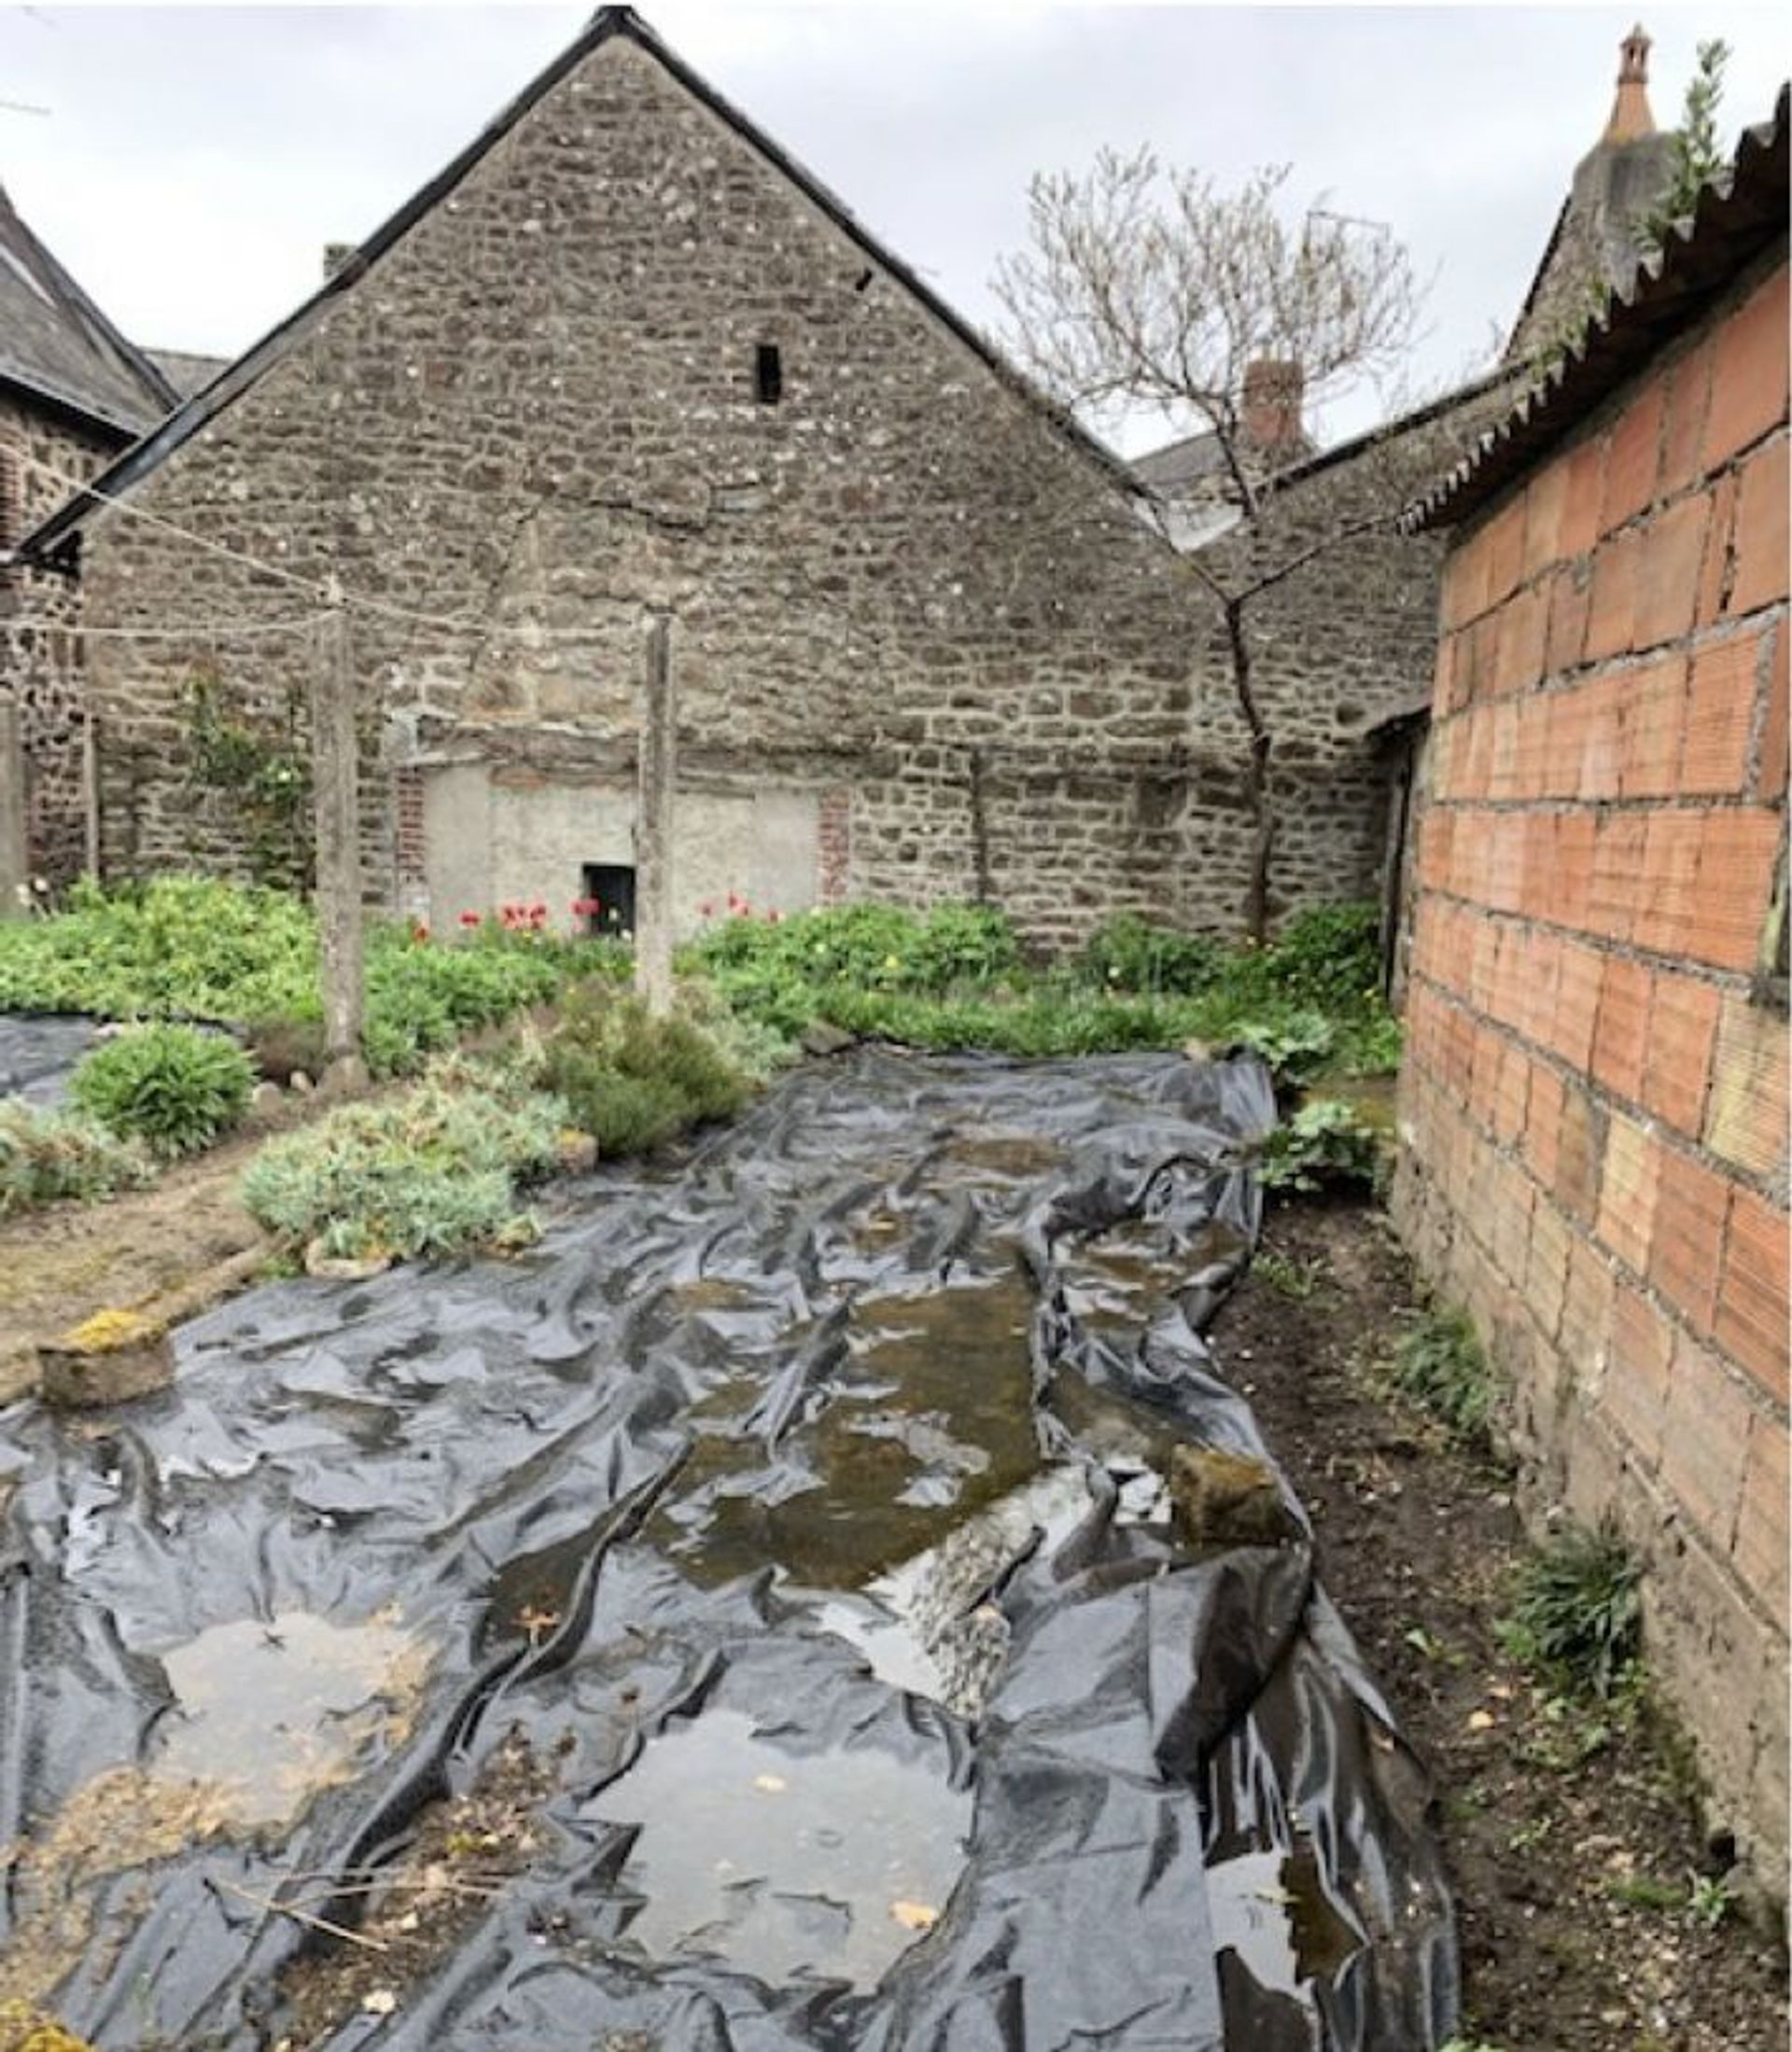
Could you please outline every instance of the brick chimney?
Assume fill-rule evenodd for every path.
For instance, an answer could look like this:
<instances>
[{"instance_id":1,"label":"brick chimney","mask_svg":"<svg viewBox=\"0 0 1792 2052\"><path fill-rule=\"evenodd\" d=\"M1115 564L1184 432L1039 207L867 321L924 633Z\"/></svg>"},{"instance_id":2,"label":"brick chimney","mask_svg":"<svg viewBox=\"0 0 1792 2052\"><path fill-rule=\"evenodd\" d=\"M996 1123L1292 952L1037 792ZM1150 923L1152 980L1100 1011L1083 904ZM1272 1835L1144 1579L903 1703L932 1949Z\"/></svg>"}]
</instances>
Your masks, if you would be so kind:
<instances>
[{"instance_id":1,"label":"brick chimney","mask_svg":"<svg viewBox=\"0 0 1792 2052\"><path fill-rule=\"evenodd\" d=\"M1301 414L1305 377L1298 362L1259 358L1245 367L1242 398L1242 434L1248 450L1271 458L1297 455L1304 448Z\"/></svg>"},{"instance_id":2,"label":"brick chimney","mask_svg":"<svg viewBox=\"0 0 1792 2052\"><path fill-rule=\"evenodd\" d=\"M1620 43L1620 63L1614 106L1602 141L1610 144L1630 143L1656 133L1656 127L1647 94L1647 62L1651 40L1639 22Z\"/></svg>"}]
</instances>

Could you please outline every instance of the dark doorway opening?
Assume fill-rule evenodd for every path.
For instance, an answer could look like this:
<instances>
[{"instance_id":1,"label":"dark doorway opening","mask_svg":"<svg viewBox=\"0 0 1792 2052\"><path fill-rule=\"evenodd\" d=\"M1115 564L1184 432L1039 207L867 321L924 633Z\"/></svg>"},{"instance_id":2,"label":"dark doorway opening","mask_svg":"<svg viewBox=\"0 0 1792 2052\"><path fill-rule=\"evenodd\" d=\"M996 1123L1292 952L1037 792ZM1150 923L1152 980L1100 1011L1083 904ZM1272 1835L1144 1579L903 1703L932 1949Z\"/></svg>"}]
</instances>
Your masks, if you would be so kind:
<instances>
[{"instance_id":1,"label":"dark doorway opening","mask_svg":"<svg viewBox=\"0 0 1792 2052\"><path fill-rule=\"evenodd\" d=\"M636 872L633 866L587 864L583 866L584 898L592 908L587 915L587 932L601 938L634 932L636 909Z\"/></svg>"}]
</instances>

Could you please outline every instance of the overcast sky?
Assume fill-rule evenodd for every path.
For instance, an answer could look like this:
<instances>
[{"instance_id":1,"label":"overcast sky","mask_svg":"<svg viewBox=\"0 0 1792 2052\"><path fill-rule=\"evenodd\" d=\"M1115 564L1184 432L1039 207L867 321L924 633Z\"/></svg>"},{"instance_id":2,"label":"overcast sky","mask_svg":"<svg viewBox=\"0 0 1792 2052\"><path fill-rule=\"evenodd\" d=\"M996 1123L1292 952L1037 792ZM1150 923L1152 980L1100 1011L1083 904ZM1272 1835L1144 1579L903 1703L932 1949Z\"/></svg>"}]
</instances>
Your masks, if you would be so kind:
<instances>
[{"instance_id":1,"label":"overcast sky","mask_svg":"<svg viewBox=\"0 0 1792 2052\"><path fill-rule=\"evenodd\" d=\"M997 325L987 283L996 255L1021 244L1029 173L1085 164L1099 146L1142 143L1227 179L1260 162L1290 162L1298 197L1390 225L1435 283L1412 388L1434 391L1485 361L1524 294L1576 160L1597 138L1610 106L1618 43L1633 14L1610 7L1300 7L748 5L739 0L658 0L640 11L680 54L805 164L973 321ZM118 325L142 343L234 356L282 317L316 285L324 243L359 240L438 169L583 25L587 7L0 7L0 100L50 111L0 111L0 174L25 217ZM1675 119L1699 39L1720 35L1731 45L1724 133L1766 116L1787 68L1792 10L1722 4L1651 10L1653 107L1663 127ZM1383 409L1368 393L1335 407L1322 426L1330 437L1370 424ZM1136 421L1120 439L1132 451L1167 438L1163 424Z\"/></svg>"}]
</instances>

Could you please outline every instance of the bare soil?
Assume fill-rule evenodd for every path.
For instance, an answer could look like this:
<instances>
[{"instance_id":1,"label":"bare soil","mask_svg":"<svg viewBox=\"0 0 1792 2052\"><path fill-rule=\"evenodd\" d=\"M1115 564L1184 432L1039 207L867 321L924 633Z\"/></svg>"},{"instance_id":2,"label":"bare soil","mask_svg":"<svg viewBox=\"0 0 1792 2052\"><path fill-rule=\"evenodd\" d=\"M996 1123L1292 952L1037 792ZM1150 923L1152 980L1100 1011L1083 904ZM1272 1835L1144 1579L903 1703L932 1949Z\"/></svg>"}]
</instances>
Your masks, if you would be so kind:
<instances>
[{"instance_id":1,"label":"bare soil","mask_svg":"<svg viewBox=\"0 0 1792 2052\"><path fill-rule=\"evenodd\" d=\"M1297 1199L1271 1207L1262 1245L1269 1255L1219 1314L1213 1336L1223 1373L1249 1396L1267 1440L1316 1523L1321 1572L1402 1725L1434 1776L1439 1828L1457 1891L1468 2035L1508 2052L1780 2052L1788 2039L1784 1954L1734 1906L1707 1926L1689 1908L1692 1877L1721 1878L1729 1850L1707 1844L1681 1749L1661 1719L1635 1724L1556 1701L1503 1651L1495 1631L1525 1546L1507 1475L1497 1463L1451 1448L1436 1427L1388 1391L1384 1365L1418 1299L1412 1273L1377 1207Z\"/></svg>"},{"instance_id":2,"label":"bare soil","mask_svg":"<svg viewBox=\"0 0 1792 2052\"><path fill-rule=\"evenodd\" d=\"M257 1254L273 1260L273 1245L240 1203L240 1176L267 1137L318 1119L346 1100L339 1095L290 1094L273 1111L249 1117L231 1139L163 1172L153 1184L101 1203L60 1202L0 1222L0 1403L33 1388L36 1373L34 1349L102 1310L135 1308L174 1294L181 1298L175 1316L189 1318L251 1277Z\"/></svg>"}]
</instances>

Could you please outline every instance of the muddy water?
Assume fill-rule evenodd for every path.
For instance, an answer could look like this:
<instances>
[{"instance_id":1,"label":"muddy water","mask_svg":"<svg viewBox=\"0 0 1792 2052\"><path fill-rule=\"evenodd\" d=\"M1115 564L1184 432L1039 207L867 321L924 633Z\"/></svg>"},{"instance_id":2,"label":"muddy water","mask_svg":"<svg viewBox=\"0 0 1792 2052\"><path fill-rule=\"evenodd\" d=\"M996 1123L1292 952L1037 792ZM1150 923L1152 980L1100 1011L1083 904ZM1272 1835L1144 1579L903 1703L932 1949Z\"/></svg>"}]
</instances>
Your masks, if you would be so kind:
<instances>
[{"instance_id":1,"label":"muddy water","mask_svg":"<svg viewBox=\"0 0 1792 2052\"><path fill-rule=\"evenodd\" d=\"M310 1613L290 1611L266 1624L251 1618L220 1625L159 1654L176 1701L156 1726L144 1765L150 1775L164 1781L207 1783L232 1821L252 1826L292 1818L316 1790L347 1777L371 1741L396 1734L421 1681L427 1656L410 1635L387 1618L340 1626Z\"/></svg>"},{"instance_id":2,"label":"muddy water","mask_svg":"<svg viewBox=\"0 0 1792 2052\"><path fill-rule=\"evenodd\" d=\"M635 1765L584 1807L584 1816L641 1826L618 1884L641 1897L624 1940L656 1961L711 1955L775 1985L798 1977L842 1979L865 1989L936 1919L961 1866L973 1797L944 1783L934 1770L867 1746L799 1756L770 1744L743 1713L719 1707L649 1741Z\"/></svg>"},{"instance_id":3,"label":"muddy water","mask_svg":"<svg viewBox=\"0 0 1792 2052\"><path fill-rule=\"evenodd\" d=\"M767 1388L764 1366L714 1388L687 1416L698 1437L692 1458L645 1533L695 1580L712 1584L774 1562L805 1586L853 1590L935 1543L948 1529L1038 1471L1041 1457L1032 1411L1029 1337L1033 1298L1018 1268L1009 1274L944 1286L926 1294L865 1296L851 1305L843 1360L805 1395L798 1421L776 1449L781 1468L768 1487L766 1440L747 1424Z\"/></svg>"}]
</instances>

